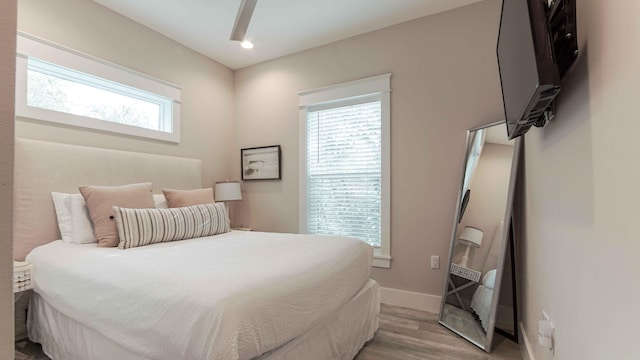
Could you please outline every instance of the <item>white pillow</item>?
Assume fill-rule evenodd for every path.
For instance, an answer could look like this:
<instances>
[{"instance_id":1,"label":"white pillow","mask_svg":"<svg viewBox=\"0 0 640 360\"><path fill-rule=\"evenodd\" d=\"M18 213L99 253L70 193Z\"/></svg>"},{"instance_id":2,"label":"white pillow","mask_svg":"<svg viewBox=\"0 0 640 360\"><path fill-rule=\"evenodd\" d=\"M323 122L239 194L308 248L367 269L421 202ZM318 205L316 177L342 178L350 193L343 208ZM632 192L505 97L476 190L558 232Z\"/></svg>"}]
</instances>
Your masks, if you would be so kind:
<instances>
[{"instance_id":1,"label":"white pillow","mask_svg":"<svg viewBox=\"0 0 640 360\"><path fill-rule=\"evenodd\" d=\"M71 212L72 234L70 243L81 244L85 244L96 243L97 241L94 234L93 226L84 197L80 194L74 194L70 196L71 198Z\"/></svg>"},{"instance_id":2,"label":"white pillow","mask_svg":"<svg viewBox=\"0 0 640 360\"><path fill-rule=\"evenodd\" d=\"M71 194L52 192L52 196L55 208L62 239L64 242L82 244L97 242L93 233L93 225L89 216L85 201L81 194Z\"/></svg>"},{"instance_id":3,"label":"white pillow","mask_svg":"<svg viewBox=\"0 0 640 360\"><path fill-rule=\"evenodd\" d=\"M162 194L153 194L153 198L155 205L156 208L168 208L168 204L166 199L164 195Z\"/></svg>"},{"instance_id":4,"label":"white pillow","mask_svg":"<svg viewBox=\"0 0 640 360\"><path fill-rule=\"evenodd\" d=\"M53 192L51 194L54 204L58 225L61 235L62 240L67 243L71 242L72 232L71 212L70 211L71 206L70 203L71 199L71 195L69 194Z\"/></svg>"}]
</instances>

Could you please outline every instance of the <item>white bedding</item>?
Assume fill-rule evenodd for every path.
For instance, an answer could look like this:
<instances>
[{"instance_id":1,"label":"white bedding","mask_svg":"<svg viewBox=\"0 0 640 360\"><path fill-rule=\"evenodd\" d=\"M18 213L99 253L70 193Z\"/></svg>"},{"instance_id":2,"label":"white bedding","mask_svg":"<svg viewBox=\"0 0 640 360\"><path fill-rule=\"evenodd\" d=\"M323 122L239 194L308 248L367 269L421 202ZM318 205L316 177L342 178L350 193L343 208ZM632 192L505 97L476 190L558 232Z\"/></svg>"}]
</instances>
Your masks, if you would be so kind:
<instances>
[{"instance_id":1,"label":"white bedding","mask_svg":"<svg viewBox=\"0 0 640 360\"><path fill-rule=\"evenodd\" d=\"M289 360L312 359L353 360L366 341L372 338L378 327L379 302L379 285L373 280L369 279L355 297L319 325L275 349L255 358L254 360ZM29 338L33 341L42 344L43 352L52 359L77 360L112 360L116 359L137 360L148 360L148 358L132 352L107 339L99 333L60 313L41 298L38 294L34 293L31 299L27 320L30 325Z\"/></svg>"},{"instance_id":2,"label":"white bedding","mask_svg":"<svg viewBox=\"0 0 640 360\"><path fill-rule=\"evenodd\" d=\"M489 319L493 297L493 291L495 283L496 269L493 269L488 271L483 275L482 282L476 289L472 298L471 308L478 316L485 331L487 331L489 324Z\"/></svg>"},{"instance_id":3,"label":"white bedding","mask_svg":"<svg viewBox=\"0 0 640 360\"><path fill-rule=\"evenodd\" d=\"M478 316L485 331L487 331L489 323L489 318L491 307L491 303L494 290L479 284L472 298L471 306L474 311Z\"/></svg>"},{"instance_id":4,"label":"white bedding","mask_svg":"<svg viewBox=\"0 0 640 360\"><path fill-rule=\"evenodd\" d=\"M234 231L213 237L187 240L128 249L97 248L95 244L79 245L56 241L36 248L27 257L34 265L33 279L36 292L62 314L94 330L123 348L144 358L163 359L249 359L263 354L312 329L354 297L368 279L372 256L372 248L359 240L345 238Z\"/></svg>"}]
</instances>

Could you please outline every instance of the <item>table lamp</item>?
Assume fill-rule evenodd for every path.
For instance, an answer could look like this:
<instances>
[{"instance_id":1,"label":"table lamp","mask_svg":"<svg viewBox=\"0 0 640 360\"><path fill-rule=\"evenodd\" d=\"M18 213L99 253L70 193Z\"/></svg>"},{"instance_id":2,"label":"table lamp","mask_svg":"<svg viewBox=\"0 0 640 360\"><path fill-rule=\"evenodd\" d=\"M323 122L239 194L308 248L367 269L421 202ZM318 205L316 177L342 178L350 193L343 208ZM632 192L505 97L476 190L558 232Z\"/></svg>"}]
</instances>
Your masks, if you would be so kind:
<instances>
[{"instance_id":1,"label":"table lamp","mask_svg":"<svg viewBox=\"0 0 640 360\"><path fill-rule=\"evenodd\" d=\"M242 200L241 190L239 181L225 181L221 182L216 182L215 187L214 197L216 202L224 202L227 213L229 215L229 211L227 201L233 201Z\"/></svg>"},{"instance_id":2,"label":"table lamp","mask_svg":"<svg viewBox=\"0 0 640 360\"><path fill-rule=\"evenodd\" d=\"M466 245L466 249L461 261L458 265L462 267L468 267L469 253L472 246L478 248L482 245L483 231L473 227L466 225L458 239L461 244Z\"/></svg>"}]
</instances>

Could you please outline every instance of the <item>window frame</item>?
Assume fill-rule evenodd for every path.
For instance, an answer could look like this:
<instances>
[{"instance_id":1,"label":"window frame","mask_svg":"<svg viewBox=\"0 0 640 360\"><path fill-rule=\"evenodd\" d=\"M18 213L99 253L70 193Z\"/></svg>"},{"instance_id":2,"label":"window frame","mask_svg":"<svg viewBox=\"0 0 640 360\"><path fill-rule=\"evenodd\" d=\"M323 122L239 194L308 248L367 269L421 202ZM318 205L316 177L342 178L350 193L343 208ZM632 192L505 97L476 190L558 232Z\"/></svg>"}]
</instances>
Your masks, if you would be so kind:
<instances>
[{"instance_id":1,"label":"window frame","mask_svg":"<svg viewBox=\"0 0 640 360\"><path fill-rule=\"evenodd\" d=\"M176 143L180 142L181 87L147 75L103 60L21 32L17 35L16 82L16 116L42 121L56 123L97 130ZM170 131L157 130L103 120L36 107L29 106L27 102L28 62L29 57L35 59L85 74L112 83L114 88L122 87L122 91L111 91L129 96L126 89L133 89L167 99L166 103L171 103L169 114L163 113L162 106L160 113L165 116L160 121L165 129L170 128ZM101 88L100 84L91 83L92 87Z\"/></svg>"},{"instance_id":2,"label":"window frame","mask_svg":"<svg viewBox=\"0 0 640 360\"><path fill-rule=\"evenodd\" d=\"M342 106L349 101L358 101L359 98L379 95L381 104L382 138L382 181L381 247L374 247L373 267L391 268L391 249L390 195L391 191L390 184L390 164L391 160L390 153L390 81L391 73L381 75L305 91L298 92L299 100L299 117L300 161L299 166L300 170L299 189L299 232L308 233L307 217L308 213L307 194L307 162L306 155L307 111Z\"/></svg>"}]
</instances>

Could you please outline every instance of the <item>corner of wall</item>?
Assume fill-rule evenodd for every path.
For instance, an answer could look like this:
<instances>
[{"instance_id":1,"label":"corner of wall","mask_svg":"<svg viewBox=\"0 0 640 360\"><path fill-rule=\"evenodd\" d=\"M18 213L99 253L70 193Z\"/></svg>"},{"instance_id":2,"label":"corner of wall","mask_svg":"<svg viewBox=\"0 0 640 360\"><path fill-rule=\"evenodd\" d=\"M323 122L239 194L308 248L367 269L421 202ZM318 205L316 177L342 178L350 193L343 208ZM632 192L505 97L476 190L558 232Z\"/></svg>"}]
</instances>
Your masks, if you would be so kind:
<instances>
[{"instance_id":1,"label":"corner of wall","mask_svg":"<svg viewBox=\"0 0 640 360\"><path fill-rule=\"evenodd\" d=\"M532 345L526 332L524 324L521 321L518 325L519 329L519 342L522 356L523 360L536 360L533 354L533 350Z\"/></svg>"},{"instance_id":2,"label":"corner of wall","mask_svg":"<svg viewBox=\"0 0 640 360\"><path fill-rule=\"evenodd\" d=\"M3 165L0 169L0 335L0 358L9 359L14 357L14 307L12 286L13 274L12 250L13 194L13 164L15 80L15 59L17 8L17 0L0 1L0 42L3 46L0 56L0 86L3 90L0 100L0 161Z\"/></svg>"}]
</instances>

